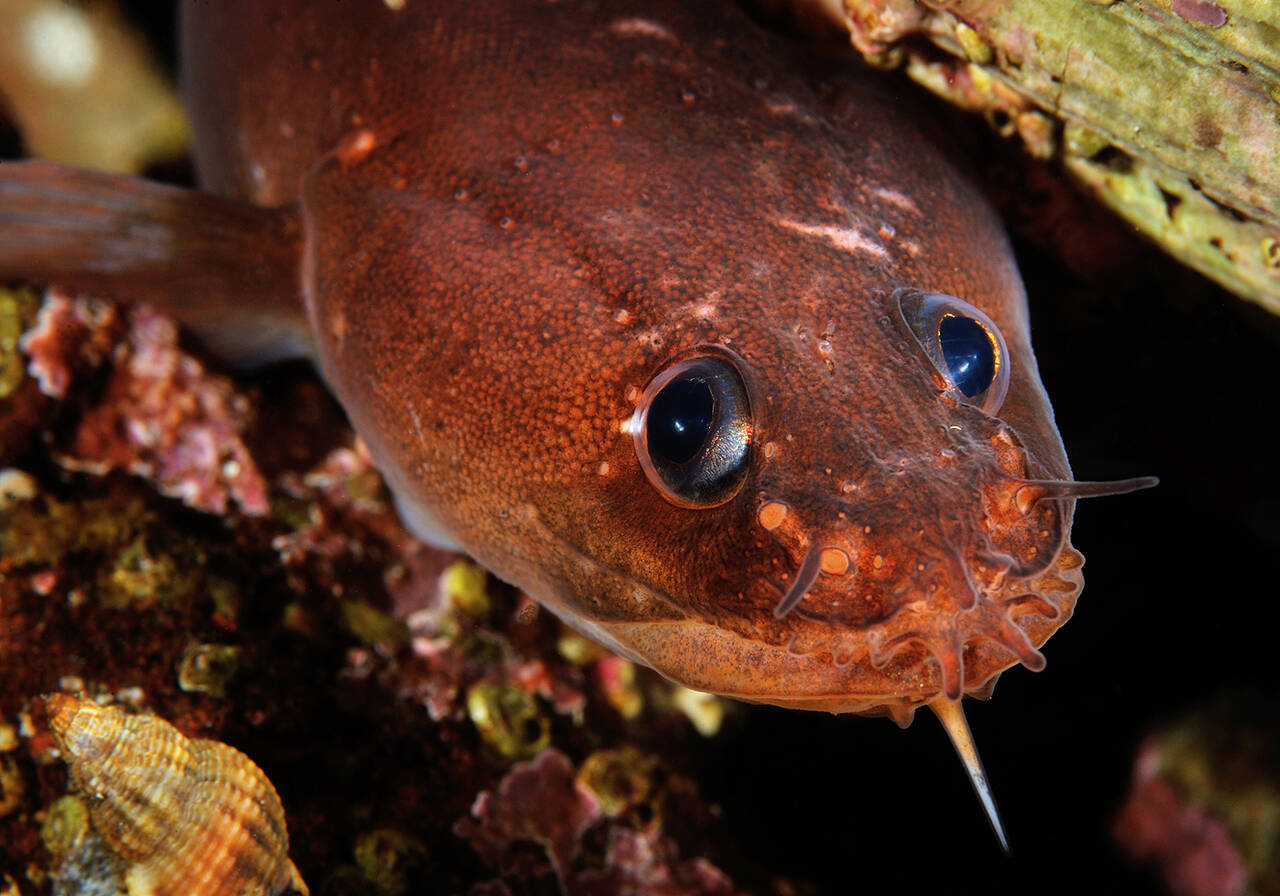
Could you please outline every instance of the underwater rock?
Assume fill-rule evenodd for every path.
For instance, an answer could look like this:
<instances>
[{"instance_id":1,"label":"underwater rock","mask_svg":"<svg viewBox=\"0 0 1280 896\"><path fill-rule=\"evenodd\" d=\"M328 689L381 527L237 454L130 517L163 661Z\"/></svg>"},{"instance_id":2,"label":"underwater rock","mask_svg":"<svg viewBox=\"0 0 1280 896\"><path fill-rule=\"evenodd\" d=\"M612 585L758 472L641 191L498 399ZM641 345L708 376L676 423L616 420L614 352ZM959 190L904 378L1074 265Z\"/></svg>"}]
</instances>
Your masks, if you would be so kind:
<instances>
[{"instance_id":1,"label":"underwater rock","mask_svg":"<svg viewBox=\"0 0 1280 896\"><path fill-rule=\"evenodd\" d=\"M228 378L210 373L204 364L179 347L177 329L172 321L140 306L125 313L129 326L127 348L115 365L101 401L85 415L68 453L71 463L96 470L123 469L154 481L161 492L194 508L222 514L233 501L246 513L262 515L267 511L267 486L242 438L252 419L251 402Z\"/></svg>"},{"instance_id":2,"label":"underwater rock","mask_svg":"<svg viewBox=\"0 0 1280 896\"><path fill-rule=\"evenodd\" d=\"M283 809L274 788L261 770L239 751L216 741L188 739L169 723L155 717L136 715L57 693L44 698L50 725L97 833L116 856L128 863L123 876L129 896L278 896L290 890L308 892L288 855L288 840Z\"/></svg>"},{"instance_id":3,"label":"underwater rock","mask_svg":"<svg viewBox=\"0 0 1280 896\"><path fill-rule=\"evenodd\" d=\"M561 752L551 748L532 761L515 767L502 781L495 792L482 792L473 804L470 817L460 821L455 828L456 834L469 840L490 866L504 875L531 877L545 872L549 866L554 871L562 889L566 889L582 835L602 813L599 799L576 784L573 763ZM524 841L536 843L545 850L545 860L531 852L511 850L511 844Z\"/></svg>"},{"instance_id":4,"label":"underwater rock","mask_svg":"<svg viewBox=\"0 0 1280 896\"><path fill-rule=\"evenodd\" d=\"M1154 866L1170 892L1180 896L1251 896L1280 893L1280 731L1277 699L1235 693L1195 711L1147 739L1135 759L1133 787L1113 823L1113 838L1131 858Z\"/></svg>"},{"instance_id":5,"label":"underwater rock","mask_svg":"<svg viewBox=\"0 0 1280 896\"><path fill-rule=\"evenodd\" d=\"M489 866L504 876L490 883L485 892L502 893L509 882L532 880L553 870L562 892L571 896L606 896L623 892L635 896L726 896L738 892L730 878L703 856L682 861L678 845L666 830L661 804L667 795L657 759L633 748L595 753L577 771L567 756L551 748L533 760L512 769L494 791L479 794L468 816L455 825L455 833L468 840Z\"/></svg>"},{"instance_id":6,"label":"underwater rock","mask_svg":"<svg viewBox=\"0 0 1280 896\"><path fill-rule=\"evenodd\" d=\"M1280 314L1280 115L1280 59L1275 36L1280 25L1280 6L1268 0L1239 0L1225 7L1197 0L1118 3L1096 0L1045 3L1040 0L958 0L800 0L799 7L820 6L849 31L852 43L873 65L903 66L908 76L958 107L983 113L1001 135L1019 137L1036 158L1058 159L1086 193L1096 197L1171 255L1244 298Z\"/></svg>"}]
</instances>

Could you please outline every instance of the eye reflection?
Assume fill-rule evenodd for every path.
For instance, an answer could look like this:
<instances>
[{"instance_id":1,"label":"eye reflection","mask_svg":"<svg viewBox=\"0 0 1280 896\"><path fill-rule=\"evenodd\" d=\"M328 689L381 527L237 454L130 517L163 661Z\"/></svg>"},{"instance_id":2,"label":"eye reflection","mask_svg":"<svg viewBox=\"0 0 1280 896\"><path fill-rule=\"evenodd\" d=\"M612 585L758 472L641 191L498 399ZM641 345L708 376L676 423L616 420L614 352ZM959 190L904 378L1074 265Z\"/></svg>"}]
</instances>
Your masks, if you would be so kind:
<instances>
[{"instance_id":1,"label":"eye reflection","mask_svg":"<svg viewBox=\"0 0 1280 896\"><path fill-rule=\"evenodd\" d=\"M657 375L647 387L636 410L632 428L638 460L651 484L670 502L685 507L714 507L729 501L741 490L748 468L752 420L745 383L732 361L719 352L678 361Z\"/></svg>"}]
</instances>

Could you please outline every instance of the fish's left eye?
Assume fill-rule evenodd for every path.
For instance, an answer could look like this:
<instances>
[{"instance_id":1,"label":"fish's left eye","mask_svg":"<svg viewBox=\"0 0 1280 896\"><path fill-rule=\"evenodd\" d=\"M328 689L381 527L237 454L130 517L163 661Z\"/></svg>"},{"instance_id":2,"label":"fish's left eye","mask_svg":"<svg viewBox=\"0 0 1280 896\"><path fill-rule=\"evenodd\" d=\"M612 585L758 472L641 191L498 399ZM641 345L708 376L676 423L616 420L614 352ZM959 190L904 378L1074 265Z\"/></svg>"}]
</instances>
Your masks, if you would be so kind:
<instances>
[{"instance_id":1,"label":"fish's left eye","mask_svg":"<svg viewBox=\"0 0 1280 896\"><path fill-rule=\"evenodd\" d=\"M1008 351L999 329L989 317L975 306L950 295L903 290L897 296L902 315L920 345L958 398L992 414L998 411L1006 396L1009 384Z\"/></svg>"},{"instance_id":2,"label":"fish's left eye","mask_svg":"<svg viewBox=\"0 0 1280 896\"><path fill-rule=\"evenodd\" d=\"M651 484L669 501L682 507L701 508L718 506L731 500L741 489L747 475L752 422L746 387L735 365L718 351L675 362L657 375L646 388L633 415L631 429L639 462Z\"/></svg>"},{"instance_id":3,"label":"fish's left eye","mask_svg":"<svg viewBox=\"0 0 1280 896\"><path fill-rule=\"evenodd\" d=\"M955 314L945 314L938 325L939 346L948 371L955 386L969 399L985 392L995 379L995 371L998 361L997 347L991 334L974 318Z\"/></svg>"}]
</instances>

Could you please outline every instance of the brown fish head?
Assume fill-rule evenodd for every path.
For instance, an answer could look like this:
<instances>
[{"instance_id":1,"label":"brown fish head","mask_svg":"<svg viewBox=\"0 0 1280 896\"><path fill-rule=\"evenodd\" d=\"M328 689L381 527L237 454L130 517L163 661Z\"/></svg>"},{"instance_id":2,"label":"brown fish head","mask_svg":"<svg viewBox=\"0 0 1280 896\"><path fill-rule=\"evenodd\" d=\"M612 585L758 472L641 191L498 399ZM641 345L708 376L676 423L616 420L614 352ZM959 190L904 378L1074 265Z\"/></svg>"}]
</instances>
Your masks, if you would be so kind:
<instances>
[{"instance_id":1,"label":"brown fish head","mask_svg":"<svg viewBox=\"0 0 1280 896\"><path fill-rule=\"evenodd\" d=\"M1035 648L1070 615L1080 585L1079 556L1067 548L1070 500L1017 501L1024 482L1070 476L1029 349L1018 282L998 240L976 240L965 270L997 269L1009 292L974 296L988 311L957 297L902 284L908 271L872 271L826 240L763 221L769 258L801 258L753 279L722 236L707 235L663 276L617 288L626 257L672 255L654 232L629 231L639 245L614 255L596 249L604 288L576 270L550 267L514 236L496 242L529 259L514 288L521 301L501 297L515 275L462 256L449 260L468 269L444 288L479 292L437 318L406 300L373 320L366 306L391 285L391 268L361 267L360 288L349 288L352 254L316 252L313 320L327 340L326 370L396 491L413 514L581 629L689 687L761 702L838 711L892 713L900 720L939 694L978 693L1010 663L1043 664ZM482 248L525 224L482 215L450 226ZM975 363L986 381L963 392L952 366ZM920 285L961 291L967 278L939 275ZM960 348L943 349L941 340L958 323ZM323 259L347 260L336 274ZM383 222L404 209L388 205Z\"/></svg>"},{"instance_id":2,"label":"brown fish head","mask_svg":"<svg viewBox=\"0 0 1280 896\"><path fill-rule=\"evenodd\" d=\"M1042 662L1034 648L1068 617L1080 584L1078 555L1066 548L1070 499L1017 500L1024 481L1069 479L1069 468L1035 367L1021 282L1003 229L977 192L888 95L855 84L840 104L800 80L751 78L751 52L701 49L674 30L602 26L575 43L530 47L519 116L461 93L430 108L431 126L370 126L351 132L304 180L305 292L323 370L418 528L468 552L585 632L690 687L762 702L839 711L892 713L901 721L934 696L979 692L1008 664ZM591 59L590 78L555 56L574 46Z\"/></svg>"},{"instance_id":3,"label":"brown fish head","mask_svg":"<svg viewBox=\"0 0 1280 896\"><path fill-rule=\"evenodd\" d=\"M1019 500L1027 481L1063 476L1060 448L1045 460L1030 453L1014 427L997 415L1010 392L1009 346L990 317L959 299L902 288L871 303L888 312L866 316L843 333L792 328L767 335L744 329L732 345L701 344L666 361L645 387L627 427L645 483L633 483L603 516L611 539L628 532L625 551L609 551L599 538L589 540L618 568L641 557L628 581L601 611L596 634L692 687L767 703L837 711L888 713L906 721L914 707L938 697L984 692L999 671L1019 661L1037 670L1045 662L1036 649L1071 614L1080 585L1080 556L1066 546L1072 503L1068 500ZM939 343L938 323L944 316L974 323L969 351L988 351L990 383L971 396L961 391ZM626 615L632 607L677 606L682 616L665 620L661 610ZM1048 413L1038 419L1040 441L1056 437Z\"/></svg>"}]
</instances>

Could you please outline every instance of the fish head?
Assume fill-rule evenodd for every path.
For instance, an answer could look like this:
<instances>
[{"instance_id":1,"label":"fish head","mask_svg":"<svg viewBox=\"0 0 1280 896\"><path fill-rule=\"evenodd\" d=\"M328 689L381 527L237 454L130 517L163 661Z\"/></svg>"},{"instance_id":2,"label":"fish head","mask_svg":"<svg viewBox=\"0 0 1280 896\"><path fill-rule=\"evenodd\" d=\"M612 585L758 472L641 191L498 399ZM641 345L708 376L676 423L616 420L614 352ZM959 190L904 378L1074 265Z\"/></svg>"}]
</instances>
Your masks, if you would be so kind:
<instances>
[{"instance_id":1,"label":"fish head","mask_svg":"<svg viewBox=\"0 0 1280 896\"><path fill-rule=\"evenodd\" d=\"M434 107L429 130L356 130L304 180L304 291L321 367L418 531L469 553L582 632L692 688L759 702L843 712L889 713L901 721L933 697L985 692L1003 667L1044 662L1035 649L1072 613L1082 560L1068 545L1072 500L1019 491L1026 483L1071 477L1031 348L1024 289L1002 224L960 168L880 89L853 86L842 108L800 83L752 80L683 49L679 65L628 48L591 56L612 79L542 65L518 117L488 106L452 121L452 106ZM691 95L680 86L696 73L707 89Z\"/></svg>"}]
</instances>

